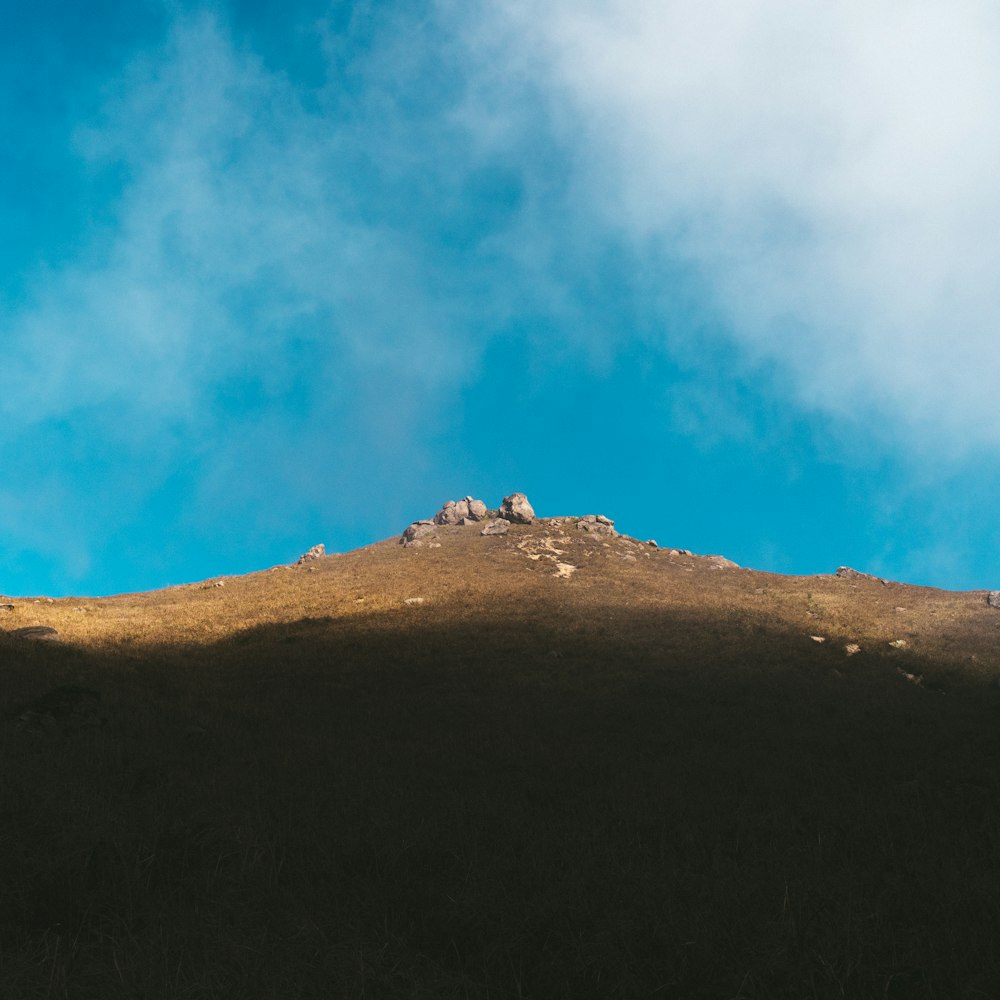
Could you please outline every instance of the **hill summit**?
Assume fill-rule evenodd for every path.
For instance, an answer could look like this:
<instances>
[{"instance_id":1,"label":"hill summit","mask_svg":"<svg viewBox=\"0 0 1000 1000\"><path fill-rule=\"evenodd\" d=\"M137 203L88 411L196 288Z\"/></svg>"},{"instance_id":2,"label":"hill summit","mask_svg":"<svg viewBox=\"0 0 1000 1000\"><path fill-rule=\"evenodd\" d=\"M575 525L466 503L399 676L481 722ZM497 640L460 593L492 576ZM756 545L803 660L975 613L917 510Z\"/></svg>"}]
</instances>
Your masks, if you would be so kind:
<instances>
[{"instance_id":1,"label":"hill summit","mask_svg":"<svg viewBox=\"0 0 1000 1000\"><path fill-rule=\"evenodd\" d=\"M151 592L96 599L5 599L1 604L0 791L5 849L0 855L0 995L89 997L506 998L911 998L1000 996L1000 791L996 774L1000 615L985 592L952 593L846 572L788 578L623 535L605 514L537 518L524 494L512 494L494 509L467 496L384 541L338 555L315 546L298 563Z\"/></svg>"}]
</instances>

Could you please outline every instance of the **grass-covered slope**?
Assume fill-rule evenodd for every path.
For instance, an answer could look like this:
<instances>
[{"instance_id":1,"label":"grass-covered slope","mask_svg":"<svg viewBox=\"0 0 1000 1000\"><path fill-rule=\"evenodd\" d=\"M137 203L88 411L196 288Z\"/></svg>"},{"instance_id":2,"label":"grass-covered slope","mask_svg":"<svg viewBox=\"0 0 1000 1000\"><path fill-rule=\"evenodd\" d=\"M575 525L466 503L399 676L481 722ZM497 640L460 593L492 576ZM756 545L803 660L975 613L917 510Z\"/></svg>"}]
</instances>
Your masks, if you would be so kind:
<instances>
[{"instance_id":1,"label":"grass-covered slope","mask_svg":"<svg viewBox=\"0 0 1000 1000\"><path fill-rule=\"evenodd\" d=\"M866 580L776 577L577 531L570 519L512 528L508 536L482 538L476 527L440 529L441 547L403 548L392 541L311 564L148 594L55 602L14 600L0 627L53 626L57 643L0 635L4 719L0 731L0 997L547 998L1000 997L1000 810L998 806L1000 615L984 598ZM106 725L19 725L24 707L60 685L100 691Z\"/></svg>"}]
</instances>

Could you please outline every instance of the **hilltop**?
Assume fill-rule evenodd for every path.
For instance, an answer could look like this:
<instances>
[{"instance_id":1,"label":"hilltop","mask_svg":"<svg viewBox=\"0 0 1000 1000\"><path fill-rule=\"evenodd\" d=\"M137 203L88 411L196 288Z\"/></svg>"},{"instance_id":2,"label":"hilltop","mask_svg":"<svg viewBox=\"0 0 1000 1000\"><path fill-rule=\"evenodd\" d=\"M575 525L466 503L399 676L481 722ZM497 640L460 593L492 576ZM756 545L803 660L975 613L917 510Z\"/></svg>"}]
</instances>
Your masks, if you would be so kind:
<instances>
[{"instance_id":1,"label":"hilltop","mask_svg":"<svg viewBox=\"0 0 1000 1000\"><path fill-rule=\"evenodd\" d=\"M879 658L885 664L922 664L942 682L982 687L1000 677L1000 610L990 605L987 591L955 592L888 581L843 567L830 574L794 577L743 569L719 554L703 556L618 534L611 519L597 515L534 518L501 535L487 535L499 512L476 523L419 521L430 533L410 544L405 533L348 553L326 555L321 545L294 563L239 577L220 577L158 591L101 598L0 598L0 629L7 633L41 627L54 629L61 640L87 650L145 649L224 640L244 631L324 619L331 623L381 618L392 628L483 620L618 622L621 635L644 622L641 632L669 622L672 640L704 641L709 630L724 644L769 635L815 653L821 663L840 666L836 654Z\"/></svg>"},{"instance_id":2,"label":"hilltop","mask_svg":"<svg viewBox=\"0 0 1000 1000\"><path fill-rule=\"evenodd\" d=\"M619 534L610 518L592 514L512 521L484 507L475 519L445 506L417 539L397 536L346 554L309 553L297 564L151 592L96 599L3 599L0 801L7 803L0 868L0 995L94 997L812 997L1000 996L997 732L1000 615L983 592L953 593L849 573L784 578Z\"/></svg>"}]
</instances>

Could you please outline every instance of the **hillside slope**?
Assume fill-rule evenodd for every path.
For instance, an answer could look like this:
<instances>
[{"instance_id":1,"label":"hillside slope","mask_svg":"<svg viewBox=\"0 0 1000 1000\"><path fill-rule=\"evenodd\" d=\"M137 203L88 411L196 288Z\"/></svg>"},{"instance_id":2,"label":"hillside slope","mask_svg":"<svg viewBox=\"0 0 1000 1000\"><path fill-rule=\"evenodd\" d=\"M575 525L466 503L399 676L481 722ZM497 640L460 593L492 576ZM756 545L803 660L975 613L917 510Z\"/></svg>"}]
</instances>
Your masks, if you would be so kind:
<instances>
[{"instance_id":1,"label":"hillside slope","mask_svg":"<svg viewBox=\"0 0 1000 1000\"><path fill-rule=\"evenodd\" d=\"M5 850L0 853L0 995L91 997L979 997L1000 995L1000 817L997 790L1000 616L981 593L952 593L861 578L771 576L635 541L581 532L574 518L553 518L484 538L477 525L438 528L434 546L402 547L397 539L292 567L143 594L84 600L7 600L0 645L4 676L0 786ZM55 627L57 642L19 637L17 628Z\"/></svg>"}]
</instances>

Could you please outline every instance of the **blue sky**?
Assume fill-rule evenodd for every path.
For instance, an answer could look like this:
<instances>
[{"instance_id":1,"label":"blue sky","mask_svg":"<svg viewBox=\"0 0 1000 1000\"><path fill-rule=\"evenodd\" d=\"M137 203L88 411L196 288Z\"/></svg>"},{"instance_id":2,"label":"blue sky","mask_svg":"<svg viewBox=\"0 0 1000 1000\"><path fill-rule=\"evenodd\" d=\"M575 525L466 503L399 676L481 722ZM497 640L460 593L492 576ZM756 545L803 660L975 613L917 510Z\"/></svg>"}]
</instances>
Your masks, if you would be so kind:
<instances>
[{"instance_id":1,"label":"blue sky","mask_svg":"<svg viewBox=\"0 0 1000 1000\"><path fill-rule=\"evenodd\" d=\"M0 11L0 107L8 134L0 158L0 469L0 589L9 594L111 594L287 563L318 540L335 552L386 537L467 492L493 503L522 489L543 515L604 512L625 532L783 573L831 572L842 563L898 579L955 588L1000 587L1000 425L994 404L1000 371L1000 17L988 2L856 2L607 0L335 2L197 4L166 0L80 5L13 2Z\"/></svg>"}]
</instances>

